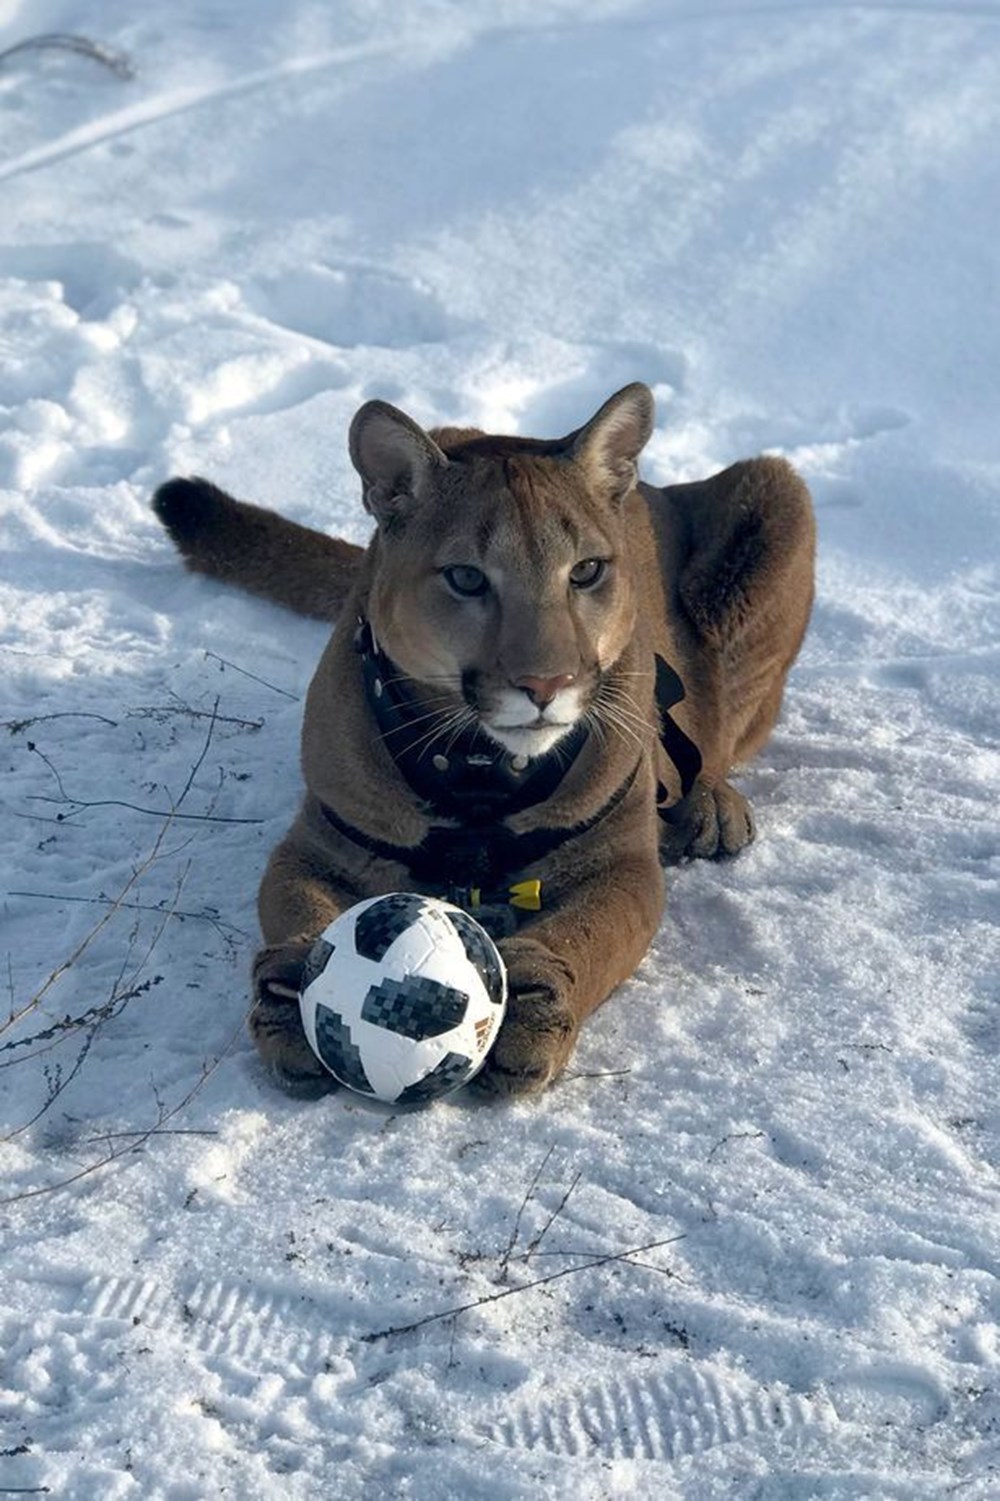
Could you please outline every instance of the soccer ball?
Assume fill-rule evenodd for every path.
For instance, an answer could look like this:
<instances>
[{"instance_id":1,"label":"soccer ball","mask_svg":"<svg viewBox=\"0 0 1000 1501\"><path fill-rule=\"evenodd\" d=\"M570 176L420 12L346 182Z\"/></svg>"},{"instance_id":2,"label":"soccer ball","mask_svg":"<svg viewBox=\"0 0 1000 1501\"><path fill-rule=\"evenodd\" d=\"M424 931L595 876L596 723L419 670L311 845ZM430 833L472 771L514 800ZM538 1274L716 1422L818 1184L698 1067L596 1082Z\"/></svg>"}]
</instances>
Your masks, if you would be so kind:
<instances>
[{"instance_id":1,"label":"soccer ball","mask_svg":"<svg viewBox=\"0 0 1000 1501\"><path fill-rule=\"evenodd\" d=\"M334 920L315 943L306 961L300 1000L305 1035L318 1058L340 1082L361 1093L389 1102L424 1102L461 1087L479 1071L498 1032L506 1006L506 970L496 946L481 925L459 907L415 893L394 893L360 902Z\"/></svg>"}]
</instances>

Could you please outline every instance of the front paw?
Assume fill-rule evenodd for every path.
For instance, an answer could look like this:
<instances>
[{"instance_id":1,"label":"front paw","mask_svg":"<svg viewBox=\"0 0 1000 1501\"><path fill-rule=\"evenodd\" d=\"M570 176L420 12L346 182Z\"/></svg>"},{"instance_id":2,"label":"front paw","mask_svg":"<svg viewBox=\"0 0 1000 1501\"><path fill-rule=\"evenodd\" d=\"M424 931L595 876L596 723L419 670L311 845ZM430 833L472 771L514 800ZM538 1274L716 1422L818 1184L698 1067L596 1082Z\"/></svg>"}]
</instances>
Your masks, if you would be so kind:
<instances>
[{"instance_id":1,"label":"front paw","mask_svg":"<svg viewBox=\"0 0 1000 1501\"><path fill-rule=\"evenodd\" d=\"M271 945L258 953L253 966L253 1004L248 1020L249 1030L259 1053L274 1079L286 1093L305 1098L315 1098L337 1087L337 1082L320 1061L308 1043L302 1024L298 997L306 958L310 950L310 944Z\"/></svg>"},{"instance_id":2,"label":"front paw","mask_svg":"<svg viewBox=\"0 0 1000 1501\"><path fill-rule=\"evenodd\" d=\"M688 796L670 808L659 810L661 822L660 853L663 864L674 863L684 858L717 858L734 855L755 838L755 825L749 801L727 781L711 787L697 781Z\"/></svg>"},{"instance_id":3,"label":"front paw","mask_svg":"<svg viewBox=\"0 0 1000 1501\"><path fill-rule=\"evenodd\" d=\"M543 945L528 938L513 937L498 944L508 970L507 1011L496 1042L473 1086L479 1093L496 1098L540 1092L559 1074L572 1053L579 1028L570 1003L572 979L563 963Z\"/></svg>"}]
</instances>

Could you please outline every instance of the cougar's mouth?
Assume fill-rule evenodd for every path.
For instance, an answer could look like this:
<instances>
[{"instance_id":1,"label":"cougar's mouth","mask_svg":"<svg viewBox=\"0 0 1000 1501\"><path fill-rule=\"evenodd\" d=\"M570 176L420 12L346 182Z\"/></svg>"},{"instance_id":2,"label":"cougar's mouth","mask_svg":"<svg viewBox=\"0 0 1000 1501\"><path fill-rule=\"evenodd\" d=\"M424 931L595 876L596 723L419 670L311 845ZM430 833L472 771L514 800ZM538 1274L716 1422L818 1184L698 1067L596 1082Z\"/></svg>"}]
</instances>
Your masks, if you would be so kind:
<instances>
[{"instance_id":1,"label":"cougar's mouth","mask_svg":"<svg viewBox=\"0 0 1000 1501\"><path fill-rule=\"evenodd\" d=\"M584 712L583 689L577 684L561 689L550 702L541 707L531 701L523 691L508 686L486 691L471 672L462 679L463 697L475 712L482 732L514 756L531 759L545 754L574 729Z\"/></svg>"},{"instance_id":2,"label":"cougar's mouth","mask_svg":"<svg viewBox=\"0 0 1000 1501\"><path fill-rule=\"evenodd\" d=\"M555 702L540 711L531 706L531 717L514 717L507 706L501 704L495 712L497 717L482 717L481 721L484 731L513 754L531 757L542 755L553 748L561 739L572 731L580 719L582 711L573 712L573 705Z\"/></svg>"},{"instance_id":3,"label":"cougar's mouth","mask_svg":"<svg viewBox=\"0 0 1000 1501\"><path fill-rule=\"evenodd\" d=\"M576 721L566 722L554 722L540 716L535 722L526 726L499 725L485 720L481 721L484 732L514 756L520 756L530 759L544 754L555 747L574 727Z\"/></svg>"}]
</instances>

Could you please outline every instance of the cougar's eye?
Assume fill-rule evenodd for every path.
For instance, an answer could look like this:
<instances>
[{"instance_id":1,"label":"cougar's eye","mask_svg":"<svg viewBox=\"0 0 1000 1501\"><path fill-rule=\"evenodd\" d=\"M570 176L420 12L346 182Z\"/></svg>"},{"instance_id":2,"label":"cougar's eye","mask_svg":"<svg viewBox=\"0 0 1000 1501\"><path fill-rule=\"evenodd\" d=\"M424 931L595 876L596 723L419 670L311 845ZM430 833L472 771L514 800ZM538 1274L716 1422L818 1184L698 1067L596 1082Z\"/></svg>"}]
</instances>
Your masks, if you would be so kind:
<instances>
[{"instance_id":1,"label":"cougar's eye","mask_svg":"<svg viewBox=\"0 0 1000 1501\"><path fill-rule=\"evenodd\" d=\"M480 569L470 565L455 565L442 569L444 578L454 593L462 597L475 597L485 594L489 586L486 576Z\"/></svg>"},{"instance_id":2,"label":"cougar's eye","mask_svg":"<svg viewBox=\"0 0 1000 1501\"><path fill-rule=\"evenodd\" d=\"M607 570L607 560L599 558L582 559L571 569L569 577L573 587L582 590L594 587L604 576Z\"/></svg>"}]
</instances>

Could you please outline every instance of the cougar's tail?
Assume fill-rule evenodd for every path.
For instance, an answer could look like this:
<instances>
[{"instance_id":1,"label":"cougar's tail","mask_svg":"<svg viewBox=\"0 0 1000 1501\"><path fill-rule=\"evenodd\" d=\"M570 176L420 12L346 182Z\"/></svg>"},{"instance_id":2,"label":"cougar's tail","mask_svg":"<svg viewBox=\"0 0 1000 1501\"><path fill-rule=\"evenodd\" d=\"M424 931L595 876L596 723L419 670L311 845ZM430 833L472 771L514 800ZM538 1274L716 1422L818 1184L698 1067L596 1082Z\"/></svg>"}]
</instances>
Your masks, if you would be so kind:
<instances>
[{"instance_id":1,"label":"cougar's tail","mask_svg":"<svg viewBox=\"0 0 1000 1501\"><path fill-rule=\"evenodd\" d=\"M364 549L287 520L267 509L236 500L202 478L175 478L162 485L152 498L153 509L170 534L189 568L248 590L297 613L332 622L337 618L357 571Z\"/></svg>"}]
</instances>

